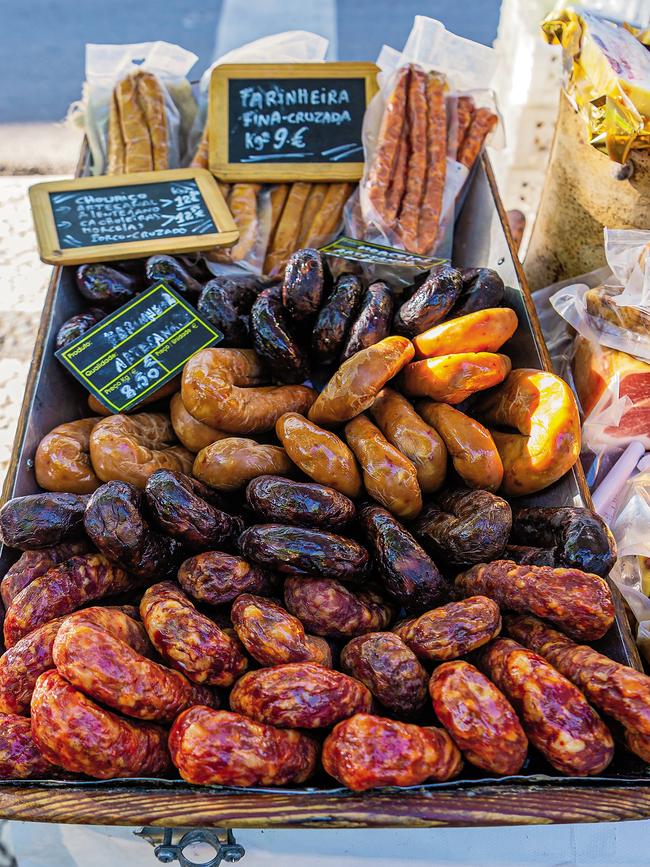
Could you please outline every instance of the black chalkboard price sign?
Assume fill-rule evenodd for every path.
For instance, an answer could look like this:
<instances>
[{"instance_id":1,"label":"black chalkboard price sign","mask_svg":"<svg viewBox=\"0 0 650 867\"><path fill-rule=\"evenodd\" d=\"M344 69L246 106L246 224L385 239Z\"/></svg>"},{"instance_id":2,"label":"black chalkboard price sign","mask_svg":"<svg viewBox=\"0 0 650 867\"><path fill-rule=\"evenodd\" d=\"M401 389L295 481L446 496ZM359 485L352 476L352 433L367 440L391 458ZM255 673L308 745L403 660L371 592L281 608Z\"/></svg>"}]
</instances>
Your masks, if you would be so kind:
<instances>
[{"instance_id":1,"label":"black chalkboard price sign","mask_svg":"<svg viewBox=\"0 0 650 867\"><path fill-rule=\"evenodd\" d=\"M373 63L344 63L274 64L228 64L215 67L212 73L209 106L210 169L218 177L227 181L329 180L334 181L358 180L363 172L362 124L367 105L377 89L376 78L378 70Z\"/></svg>"},{"instance_id":2,"label":"black chalkboard price sign","mask_svg":"<svg viewBox=\"0 0 650 867\"><path fill-rule=\"evenodd\" d=\"M163 283L150 288L109 315L88 332L56 352L56 356L71 373L104 405L113 413L131 409L150 394L179 373L186 362L196 351L219 343L224 336L211 325L184 299Z\"/></svg>"},{"instance_id":3,"label":"black chalkboard price sign","mask_svg":"<svg viewBox=\"0 0 650 867\"><path fill-rule=\"evenodd\" d=\"M181 169L116 176L87 177L34 185L29 191L41 258L52 264L77 264L133 258L158 253L185 253L233 244L238 239L238 231L214 177L206 169Z\"/></svg>"}]
</instances>

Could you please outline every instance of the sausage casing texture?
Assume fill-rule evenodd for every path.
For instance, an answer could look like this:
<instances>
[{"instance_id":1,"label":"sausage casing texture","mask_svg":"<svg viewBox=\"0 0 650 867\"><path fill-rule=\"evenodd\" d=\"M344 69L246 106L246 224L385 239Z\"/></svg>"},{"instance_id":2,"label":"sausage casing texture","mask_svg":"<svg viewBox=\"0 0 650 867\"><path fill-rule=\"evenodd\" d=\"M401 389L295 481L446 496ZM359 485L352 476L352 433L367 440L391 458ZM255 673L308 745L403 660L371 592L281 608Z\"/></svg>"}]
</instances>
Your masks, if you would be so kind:
<instances>
[{"instance_id":1,"label":"sausage casing texture","mask_svg":"<svg viewBox=\"0 0 650 867\"><path fill-rule=\"evenodd\" d=\"M340 358L341 363L358 352L384 340L390 334L391 324L394 308L394 300L390 288L382 281L376 281L369 285L362 297L358 315L352 324Z\"/></svg>"},{"instance_id":2,"label":"sausage casing texture","mask_svg":"<svg viewBox=\"0 0 650 867\"><path fill-rule=\"evenodd\" d=\"M276 475L293 473L293 465L283 448L274 445L259 443L252 439L241 437L229 437L213 443L200 451L194 460L193 474L204 483L222 492L234 491L245 486L250 480L262 475L272 474Z\"/></svg>"},{"instance_id":3,"label":"sausage casing texture","mask_svg":"<svg viewBox=\"0 0 650 867\"><path fill-rule=\"evenodd\" d=\"M392 629L420 659L445 661L456 659L485 644L499 634L502 625L499 608L494 601L483 596L473 596L466 599L452 602L429 611L417 617L404 620L396 624Z\"/></svg>"},{"instance_id":4,"label":"sausage casing texture","mask_svg":"<svg viewBox=\"0 0 650 867\"><path fill-rule=\"evenodd\" d=\"M374 589L366 589L354 593L338 581L326 578L305 579L299 578L288 578L284 585L284 595L285 603L290 612L300 619L306 628L317 635L335 638L349 638L369 632L377 631L387 628L395 611Z\"/></svg>"},{"instance_id":5,"label":"sausage casing texture","mask_svg":"<svg viewBox=\"0 0 650 867\"><path fill-rule=\"evenodd\" d=\"M196 308L208 321L219 329L224 336L221 346L242 348L250 345L248 314L256 296L256 291L251 283L240 283L225 277L217 277L212 279L202 288Z\"/></svg>"},{"instance_id":6,"label":"sausage casing texture","mask_svg":"<svg viewBox=\"0 0 650 867\"><path fill-rule=\"evenodd\" d=\"M411 297L400 306L395 315L393 323L394 332L408 337L412 337L425 331L435 325L443 319L451 309L458 298L462 288L461 272L454 268L447 265L432 271L423 283L419 286Z\"/></svg>"},{"instance_id":7,"label":"sausage casing texture","mask_svg":"<svg viewBox=\"0 0 650 867\"><path fill-rule=\"evenodd\" d=\"M243 593L267 594L272 592L278 582L274 575L248 562L240 557L217 551L209 551L190 557L181 564L178 574L178 580L181 586L192 598L210 605L221 605L230 602Z\"/></svg>"},{"instance_id":8,"label":"sausage casing texture","mask_svg":"<svg viewBox=\"0 0 650 867\"><path fill-rule=\"evenodd\" d=\"M511 509L506 500L486 491L470 491L460 489L443 493L429 503L413 525L413 533L432 554L449 564L460 565L489 561L502 555L508 540L512 519Z\"/></svg>"},{"instance_id":9,"label":"sausage casing texture","mask_svg":"<svg viewBox=\"0 0 650 867\"><path fill-rule=\"evenodd\" d=\"M35 742L31 730L31 723L28 718L9 713L2 712L0 716L0 779L23 779L38 778L45 779L60 776L60 769L46 759Z\"/></svg>"},{"instance_id":10,"label":"sausage casing texture","mask_svg":"<svg viewBox=\"0 0 650 867\"><path fill-rule=\"evenodd\" d=\"M135 577L143 579L168 576L176 570L180 546L178 542L150 527L143 514L144 497L141 490L126 482L112 481L101 486L91 497L86 508L84 526L89 537L101 553L122 566Z\"/></svg>"},{"instance_id":11,"label":"sausage casing texture","mask_svg":"<svg viewBox=\"0 0 650 867\"><path fill-rule=\"evenodd\" d=\"M140 602L140 612L144 626L154 647L169 665L183 674L194 683L225 687L230 686L247 669L247 660L238 641L197 610L189 598L173 582L162 582L149 587Z\"/></svg>"},{"instance_id":12,"label":"sausage casing texture","mask_svg":"<svg viewBox=\"0 0 650 867\"><path fill-rule=\"evenodd\" d=\"M48 621L72 612L89 602L111 595L134 589L137 583L122 569L100 554L87 554L73 557L49 570L46 574L35 580L16 596L6 614L4 625L5 646L10 647L21 638Z\"/></svg>"},{"instance_id":13,"label":"sausage casing texture","mask_svg":"<svg viewBox=\"0 0 650 867\"><path fill-rule=\"evenodd\" d=\"M80 265L76 271L76 285L82 296L109 309L114 309L129 300L138 290L138 280L132 275L123 273L115 268L102 263Z\"/></svg>"},{"instance_id":14,"label":"sausage casing texture","mask_svg":"<svg viewBox=\"0 0 650 867\"><path fill-rule=\"evenodd\" d=\"M429 683L429 690L436 715L469 762L491 773L504 774L517 774L521 769L527 756L528 742L515 711L503 694L476 668L464 660L444 663L436 668Z\"/></svg>"},{"instance_id":15,"label":"sausage casing texture","mask_svg":"<svg viewBox=\"0 0 650 867\"><path fill-rule=\"evenodd\" d=\"M246 490L246 499L249 506L257 516L268 521L317 528L335 530L349 524L355 515L355 507L350 499L332 488L312 483L300 483L277 476L266 475L258 477L249 483Z\"/></svg>"},{"instance_id":16,"label":"sausage casing texture","mask_svg":"<svg viewBox=\"0 0 650 867\"><path fill-rule=\"evenodd\" d=\"M231 545L244 528L242 519L229 514L221 509L221 501L214 491L189 476L168 470L158 470L150 476L145 487L145 499L156 521L165 532L192 550L200 550L220 548L224 545Z\"/></svg>"},{"instance_id":17,"label":"sausage casing texture","mask_svg":"<svg viewBox=\"0 0 650 867\"><path fill-rule=\"evenodd\" d=\"M156 254L148 258L145 264L145 273L147 280L151 283L162 281L182 295L197 295L201 292L202 284L195 278L181 261L172 256L164 254Z\"/></svg>"},{"instance_id":18,"label":"sausage casing texture","mask_svg":"<svg viewBox=\"0 0 650 867\"><path fill-rule=\"evenodd\" d=\"M96 423L100 421L100 417L91 417L59 425L49 432L39 443L34 458L35 479L43 490L80 494L91 494L101 483L94 471L90 460L89 447L90 434Z\"/></svg>"},{"instance_id":19,"label":"sausage casing texture","mask_svg":"<svg viewBox=\"0 0 650 867\"><path fill-rule=\"evenodd\" d=\"M7 609L19 592L39 577L45 574L50 568L63 562L73 556L87 553L90 547L88 543L84 541L69 543L63 543L53 547L30 551L25 551L13 565L8 570L0 583L0 594L4 605Z\"/></svg>"},{"instance_id":20,"label":"sausage casing texture","mask_svg":"<svg viewBox=\"0 0 650 867\"><path fill-rule=\"evenodd\" d=\"M259 669L245 674L235 685L230 694L230 708L263 723L292 728L317 728L329 726L342 719L371 708L372 696L368 689L358 681L342 673L311 662L300 662Z\"/></svg>"},{"instance_id":21,"label":"sausage casing texture","mask_svg":"<svg viewBox=\"0 0 650 867\"><path fill-rule=\"evenodd\" d=\"M455 577L455 586L462 595L483 594L493 599L502 606L518 612L534 614L560 626L564 632L573 637L586 640L595 640L604 636L614 621L614 609L611 593L605 581L598 576L575 569L555 568L541 566L519 565L507 560L497 560L487 564L479 564Z\"/></svg>"},{"instance_id":22,"label":"sausage casing texture","mask_svg":"<svg viewBox=\"0 0 650 867\"><path fill-rule=\"evenodd\" d=\"M391 444L415 465L419 485L423 493L432 493L438 490L444 482L447 465L447 450L444 442L439 433L419 416L408 401L397 392L389 388L384 388L378 395L369 411L381 431Z\"/></svg>"},{"instance_id":23,"label":"sausage casing texture","mask_svg":"<svg viewBox=\"0 0 650 867\"><path fill-rule=\"evenodd\" d=\"M364 485L368 494L397 516L404 519L414 519L422 509L422 497L415 465L387 440L378 428L362 413L345 425L345 433L347 441L362 467Z\"/></svg>"},{"instance_id":24,"label":"sausage casing texture","mask_svg":"<svg viewBox=\"0 0 650 867\"><path fill-rule=\"evenodd\" d=\"M311 319L318 311L327 287L331 282L329 270L323 256L318 250L311 248L307 248L293 252L286 265L282 287L281 300L289 316L293 322L298 323Z\"/></svg>"},{"instance_id":25,"label":"sausage casing texture","mask_svg":"<svg viewBox=\"0 0 650 867\"><path fill-rule=\"evenodd\" d=\"M247 787L259 785L272 786L304 782L314 771L318 754L317 745L312 739L301 733L255 722L237 713L213 710L207 707L195 706L182 713L173 724L169 738L169 744L172 760L184 780L193 784L238 786Z\"/></svg>"},{"instance_id":26,"label":"sausage casing texture","mask_svg":"<svg viewBox=\"0 0 650 867\"><path fill-rule=\"evenodd\" d=\"M288 312L283 305L278 287L272 287L261 292L253 305L251 312L251 330L253 346L259 357L263 359L277 380L286 383L300 383L308 377L308 360L293 332Z\"/></svg>"},{"instance_id":27,"label":"sausage casing texture","mask_svg":"<svg viewBox=\"0 0 650 867\"><path fill-rule=\"evenodd\" d=\"M106 311L100 308L93 307L68 319L59 329L56 336L55 346L57 350L62 348L83 335L106 316Z\"/></svg>"},{"instance_id":28,"label":"sausage casing texture","mask_svg":"<svg viewBox=\"0 0 650 867\"><path fill-rule=\"evenodd\" d=\"M337 724L324 742L322 756L323 768L341 783L354 791L361 791L380 786L407 786L420 784L428 780L443 782L457 776L462 767L461 754L447 733L440 728L424 727L363 713L358 714Z\"/></svg>"},{"instance_id":29,"label":"sausage casing texture","mask_svg":"<svg viewBox=\"0 0 650 867\"><path fill-rule=\"evenodd\" d=\"M277 524L265 524L248 527L239 538L239 546L243 556L265 567L289 575L310 577L321 575L340 580L358 583L366 580L369 559L367 550L352 539L324 531Z\"/></svg>"},{"instance_id":30,"label":"sausage casing texture","mask_svg":"<svg viewBox=\"0 0 650 867\"><path fill-rule=\"evenodd\" d=\"M405 367L402 377L402 386L407 395L419 397L428 397L434 400L454 405L461 403L476 392L491 388L502 382L511 371L511 359L504 354L485 352L465 352L438 356L414 362Z\"/></svg>"},{"instance_id":31,"label":"sausage casing texture","mask_svg":"<svg viewBox=\"0 0 650 867\"><path fill-rule=\"evenodd\" d=\"M364 504L359 511L360 523L367 538L374 565L381 580L382 585L390 596L410 611L419 612L430 609L441 602L448 593L448 588L436 565L408 531L386 509L370 504Z\"/></svg>"},{"instance_id":32,"label":"sausage casing texture","mask_svg":"<svg viewBox=\"0 0 650 867\"><path fill-rule=\"evenodd\" d=\"M423 358L462 352L497 352L503 344L513 336L518 326L517 314L510 308L497 307L484 309L442 322L415 337L413 341L417 357Z\"/></svg>"},{"instance_id":33,"label":"sausage casing texture","mask_svg":"<svg viewBox=\"0 0 650 867\"><path fill-rule=\"evenodd\" d=\"M496 271L488 268L466 268L461 270L462 284L462 291L456 303L451 312L451 316L455 317L464 315L488 308L499 307L504 303L505 287L503 281Z\"/></svg>"},{"instance_id":34,"label":"sausage casing texture","mask_svg":"<svg viewBox=\"0 0 650 867\"><path fill-rule=\"evenodd\" d=\"M319 395L309 411L309 419L319 425L337 425L355 417L371 406L378 392L412 359L414 352L413 344L404 337L392 336L384 339L348 358L339 368Z\"/></svg>"},{"instance_id":35,"label":"sausage casing texture","mask_svg":"<svg viewBox=\"0 0 650 867\"><path fill-rule=\"evenodd\" d=\"M352 498L359 496L363 488L361 475L353 454L346 444L335 434L321 428L301 415L294 413L285 413L276 424L276 433L293 463L304 473L318 483L329 486Z\"/></svg>"},{"instance_id":36,"label":"sausage casing texture","mask_svg":"<svg viewBox=\"0 0 650 867\"><path fill-rule=\"evenodd\" d=\"M427 695L428 674L415 655L396 634L389 632L372 632L355 638L348 642L342 650L340 659L343 670L364 684L379 702L398 716L412 716L424 705Z\"/></svg>"},{"instance_id":37,"label":"sausage casing texture","mask_svg":"<svg viewBox=\"0 0 650 867\"><path fill-rule=\"evenodd\" d=\"M327 643L322 639L306 635L303 625L298 618L292 615L275 602L250 594L243 594L235 600L231 610L231 619L237 635L251 656L263 666L270 666L293 662L313 661L331 667L331 652Z\"/></svg>"},{"instance_id":38,"label":"sausage casing texture","mask_svg":"<svg viewBox=\"0 0 650 867\"><path fill-rule=\"evenodd\" d=\"M480 654L479 663L488 676L515 707L529 740L557 770L568 775L581 776L597 774L606 768L613 756L614 744L610 732L579 690L541 657L509 639L497 639Z\"/></svg>"},{"instance_id":39,"label":"sausage casing texture","mask_svg":"<svg viewBox=\"0 0 650 867\"><path fill-rule=\"evenodd\" d=\"M180 392L177 392L172 398L170 405L170 418L175 434L188 451L196 453L219 439L228 438L228 434L195 419L184 406Z\"/></svg>"},{"instance_id":40,"label":"sausage casing texture","mask_svg":"<svg viewBox=\"0 0 650 867\"><path fill-rule=\"evenodd\" d=\"M637 731L646 737L650 737L650 677L644 673L610 659L587 645L579 645L536 617L521 615L508 615L505 619L508 634L545 659L579 688L594 705L632 731Z\"/></svg>"},{"instance_id":41,"label":"sausage casing texture","mask_svg":"<svg viewBox=\"0 0 650 867\"><path fill-rule=\"evenodd\" d=\"M57 670L67 681L90 697L126 715L140 719L171 722L178 713L194 703L218 706L217 698L210 690L190 683L184 676L145 657L125 639L124 633L117 635L110 624L99 625L94 619L88 618L83 610L68 617L60 627L54 642L52 654Z\"/></svg>"},{"instance_id":42,"label":"sausage casing texture","mask_svg":"<svg viewBox=\"0 0 650 867\"><path fill-rule=\"evenodd\" d=\"M83 515L89 496L63 493L45 493L17 497L7 501L0 510L0 539L5 545L22 550L29 550L49 547L74 540L83 535Z\"/></svg>"},{"instance_id":43,"label":"sausage casing texture","mask_svg":"<svg viewBox=\"0 0 650 867\"><path fill-rule=\"evenodd\" d=\"M333 364L338 360L362 295L362 285L360 280L355 274L343 273L337 279L333 293L320 310L312 332L311 347L314 358L320 365L328 365Z\"/></svg>"},{"instance_id":44,"label":"sausage casing texture","mask_svg":"<svg viewBox=\"0 0 650 867\"><path fill-rule=\"evenodd\" d=\"M99 706L65 681L55 669L41 675L37 682L32 701L32 732L36 743L46 758L69 771L103 779L157 775L167 770L170 764L167 742L167 732L160 726L127 720Z\"/></svg>"}]
</instances>

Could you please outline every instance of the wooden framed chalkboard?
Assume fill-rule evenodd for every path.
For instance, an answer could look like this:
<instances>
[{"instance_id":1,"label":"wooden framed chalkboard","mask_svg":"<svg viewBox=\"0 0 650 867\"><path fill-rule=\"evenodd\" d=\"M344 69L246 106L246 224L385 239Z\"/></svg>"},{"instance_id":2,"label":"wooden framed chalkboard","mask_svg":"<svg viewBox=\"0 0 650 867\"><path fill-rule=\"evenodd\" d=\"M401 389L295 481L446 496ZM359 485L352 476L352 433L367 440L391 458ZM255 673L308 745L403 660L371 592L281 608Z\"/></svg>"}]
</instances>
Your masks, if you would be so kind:
<instances>
[{"instance_id":1,"label":"wooden framed chalkboard","mask_svg":"<svg viewBox=\"0 0 650 867\"><path fill-rule=\"evenodd\" d=\"M301 64L227 64L215 67L211 79L209 106L210 169L218 178L228 181L278 181L283 180L352 181L361 179L364 162L362 139L362 125L366 107L377 90L377 67L370 62L322 63Z\"/></svg>"},{"instance_id":2,"label":"wooden framed chalkboard","mask_svg":"<svg viewBox=\"0 0 650 867\"><path fill-rule=\"evenodd\" d=\"M71 265L142 257L157 253L186 253L234 244L240 235L214 178L208 170L192 168L111 176L85 177L33 185L29 192L41 259L52 264Z\"/></svg>"}]
</instances>

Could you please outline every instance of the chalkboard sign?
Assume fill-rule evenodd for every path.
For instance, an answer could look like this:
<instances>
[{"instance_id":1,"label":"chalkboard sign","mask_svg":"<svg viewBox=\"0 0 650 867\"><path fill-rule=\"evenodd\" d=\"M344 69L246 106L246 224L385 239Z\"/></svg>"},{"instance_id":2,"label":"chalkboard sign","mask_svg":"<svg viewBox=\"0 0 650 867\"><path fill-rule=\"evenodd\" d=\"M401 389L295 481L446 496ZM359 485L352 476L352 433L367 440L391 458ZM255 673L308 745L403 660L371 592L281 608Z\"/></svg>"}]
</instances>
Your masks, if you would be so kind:
<instances>
[{"instance_id":1,"label":"chalkboard sign","mask_svg":"<svg viewBox=\"0 0 650 867\"><path fill-rule=\"evenodd\" d=\"M179 253L207 249L234 243L238 237L237 229L213 176L206 169L185 169L77 179L35 185L29 190L42 259L53 264L76 264L138 257L154 253Z\"/></svg>"},{"instance_id":2,"label":"chalkboard sign","mask_svg":"<svg viewBox=\"0 0 650 867\"><path fill-rule=\"evenodd\" d=\"M131 409L153 391L178 374L188 359L196 352L221 341L224 336L201 317L199 313L179 295L163 282L144 292L108 316L83 335L56 352L56 356L73 375L104 405L113 413Z\"/></svg>"},{"instance_id":3,"label":"chalkboard sign","mask_svg":"<svg viewBox=\"0 0 650 867\"><path fill-rule=\"evenodd\" d=\"M362 138L363 119L368 103L376 91L377 66L367 63L313 63L309 64L234 64L215 67L212 74L209 107L210 168L220 178L228 181L319 180L358 180L363 172L364 156Z\"/></svg>"}]
</instances>

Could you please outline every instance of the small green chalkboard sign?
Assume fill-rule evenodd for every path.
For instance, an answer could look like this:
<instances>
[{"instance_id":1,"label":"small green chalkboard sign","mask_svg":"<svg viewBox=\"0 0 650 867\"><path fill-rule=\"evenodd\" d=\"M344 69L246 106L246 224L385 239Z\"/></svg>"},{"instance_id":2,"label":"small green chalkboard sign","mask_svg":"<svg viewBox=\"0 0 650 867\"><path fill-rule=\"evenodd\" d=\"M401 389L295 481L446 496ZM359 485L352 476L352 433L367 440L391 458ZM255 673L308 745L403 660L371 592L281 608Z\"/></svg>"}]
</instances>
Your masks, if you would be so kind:
<instances>
[{"instance_id":1,"label":"small green chalkboard sign","mask_svg":"<svg viewBox=\"0 0 650 867\"><path fill-rule=\"evenodd\" d=\"M54 354L64 366L105 406L113 413L129 410L155 390L178 374L188 359L199 350L219 343L223 338L222 333L206 322L194 308L163 282L144 292L105 318L89 331Z\"/></svg>"}]
</instances>

